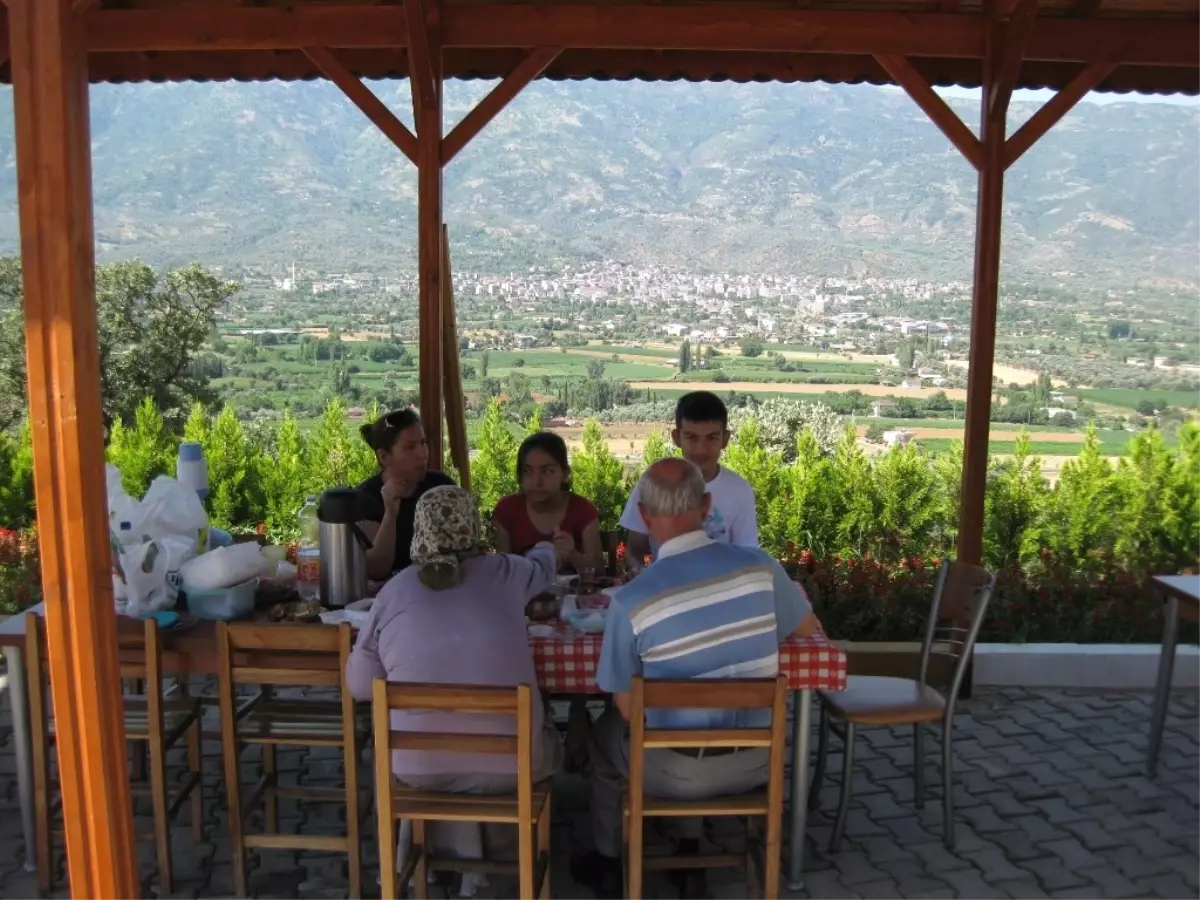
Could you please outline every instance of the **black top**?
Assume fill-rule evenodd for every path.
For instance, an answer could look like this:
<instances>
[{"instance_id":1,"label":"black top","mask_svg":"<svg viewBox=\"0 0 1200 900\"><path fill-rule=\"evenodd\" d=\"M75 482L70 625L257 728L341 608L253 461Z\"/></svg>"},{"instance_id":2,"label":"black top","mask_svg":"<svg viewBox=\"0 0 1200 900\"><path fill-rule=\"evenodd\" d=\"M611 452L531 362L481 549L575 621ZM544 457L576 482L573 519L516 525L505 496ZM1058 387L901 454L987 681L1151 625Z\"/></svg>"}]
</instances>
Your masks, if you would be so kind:
<instances>
[{"instance_id":1,"label":"black top","mask_svg":"<svg viewBox=\"0 0 1200 900\"><path fill-rule=\"evenodd\" d=\"M456 484L441 471L429 470L412 495L401 499L397 512L395 533L396 545L392 567L393 573L411 565L411 545L413 536L415 510L417 502L423 493L435 487ZM362 516L365 521L382 522L384 512L382 496L383 478L381 473L368 479L357 487L362 497Z\"/></svg>"}]
</instances>

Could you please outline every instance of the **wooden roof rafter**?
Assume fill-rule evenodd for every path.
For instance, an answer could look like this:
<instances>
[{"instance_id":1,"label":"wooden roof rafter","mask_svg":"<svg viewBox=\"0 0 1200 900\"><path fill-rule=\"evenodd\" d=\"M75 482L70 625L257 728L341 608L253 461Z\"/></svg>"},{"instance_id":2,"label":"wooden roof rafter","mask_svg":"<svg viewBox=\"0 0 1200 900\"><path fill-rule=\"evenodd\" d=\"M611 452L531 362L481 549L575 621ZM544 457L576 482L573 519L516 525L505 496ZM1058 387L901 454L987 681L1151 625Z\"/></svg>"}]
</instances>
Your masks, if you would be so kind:
<instances>
[{"instance_id":1,"label":"wooden roof rafter","mask_svg":"<svg viewBox=\"0 0 1200 900\"><path fill-rule=\"evenodd\" d=\"M417 138L369 88L341 63L332 51L324 47L308 47L303 51L322 72L326 78L342 90L346 95L367 117L411 162L416 163L418 151Z\"/></svg>"}]
</instances>

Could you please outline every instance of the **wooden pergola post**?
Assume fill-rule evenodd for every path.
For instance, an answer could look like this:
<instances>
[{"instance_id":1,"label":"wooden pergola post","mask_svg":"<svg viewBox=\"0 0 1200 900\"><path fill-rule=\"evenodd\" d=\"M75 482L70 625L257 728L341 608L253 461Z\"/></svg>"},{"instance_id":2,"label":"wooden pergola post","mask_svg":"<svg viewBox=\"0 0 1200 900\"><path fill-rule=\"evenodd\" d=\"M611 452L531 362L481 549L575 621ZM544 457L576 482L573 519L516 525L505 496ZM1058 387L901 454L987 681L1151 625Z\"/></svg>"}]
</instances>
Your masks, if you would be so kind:
<instances>
[{"instance_id":1,"label":"wooden pergola post","mask_svg":"<svg viewBox=\"0 0 1200 900\"><path fill-rule=\"evenodd\" d=\"M1007 113L1036 14L1037 0L1010 0L1004 5L993 3L986 26L986 54L982 79L980 133L977 138L905 56L876 54L876 62L902 88L978 171L977 213L962 486L957 554L960 561L979 564L982 558L984 515L989 456L988 452L1001 253L1004 172L1079 101L1115 69L1115 62L1095 62L1086 66L1011 137L1006 139Z\"/></svg>"},{"instance_id":2,"label":"wooden pergola post","mask_svg":"<svg viewBox=\"0 0 1200 900\"><path fill-rule=\"evenodd\" d=\"M29 397L42 577L70 889L75 897L118 898L136 896L139 892L128 780L112 586L104 466L97 322L95 303L90 135L86 43L79 3L72 0L8 0L14 106Z\"/></svg>"},{"instance_id":3,"label":"wooden pergola post","mask_svg":"<svg viewBox=\"0 0 1200 900\"><path fill-rule=\"evenodd\" d=\"M465 426L465 404L460 363L448 230L443 225L442 238L442 260L443 364L444 397L449 447L451 458L458 473L460 486L468 490L471 486L469 450Z\"/></svg>"},{"instance_id":4,"label":"wooden pergola post","mask_svg":"<svg viewBox=\"0 0 1200 900\"><path fill-rule=\"evenodd\" d=\"M418 201L418 289L420 408L432 458L440 461L442 453L442 302L441 289L443 204L441 150L443 123L442 92L442 55L436 2L427 6L422 0L404 0L409 38L409 70L417 127Z\"/></svg>"}]
</instances>

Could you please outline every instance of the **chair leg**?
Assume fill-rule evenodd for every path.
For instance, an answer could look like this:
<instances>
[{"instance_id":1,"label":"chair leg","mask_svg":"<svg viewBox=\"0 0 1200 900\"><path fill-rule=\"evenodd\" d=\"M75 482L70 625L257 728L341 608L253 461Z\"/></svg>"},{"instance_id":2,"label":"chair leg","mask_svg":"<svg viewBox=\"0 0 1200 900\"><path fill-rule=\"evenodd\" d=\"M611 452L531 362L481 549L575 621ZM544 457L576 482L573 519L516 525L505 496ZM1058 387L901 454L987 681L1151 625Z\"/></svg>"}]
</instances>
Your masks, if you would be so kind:
<instances>
[{"instance_id":1,"label":"chair leg","mask_svg":"<svg viewBox=\"0 0 1200 900\"><path fill-rule=\"evenodd\" d=\"M831 726L830 717L825 705L820 703L820 720L817 758L813 773L808 795L808 807L810 811L818 809L820 802L820 793L826 772L827 759Z\"/></svg>"},{"instance_id":2,"label":"chair leg","mask_svg":"<svg viewBox=\"0 0 1200 900\"><path fill-rule=\"evenodd\" d=\"M203 818L204 812L202 754L202 721L198 718L188 731L188 761L189 773L196 776L196 784L192 787L191 799L191 827L193 839L198 843L202 843L204 839L204 823Z\"/></svg>"},{"instance_id":3,"label":"chair leg","mask_svg":"<svg viewBox=\"0 0 1200 900\"><path fill-rule=\"evenodd\" d=\"M546 865L539 894L540 900L551 900L551 867L550 862L552 823L552 795L547 795L544 808L537 824L538 842L538 849L537 860L539 865L544 858Z\"/></svg>"},{"instance_id":4,"label":"chair leg","mask_svg":"<svg viewBox=\"0 0 1200 900\"><path fill-rule=\"evenodd\" d=\"M263 743L261 751L261 758L263 774L266 779L266 788L264 792L264 814L265 830L270 833L279 833L277 783L276 748L273 744Z\"/></svg>"},{"instance_id":5,"label":"chair leg","mask_svg":"<svg viewBox=\"0 0 1200 900\"><path fill-rule=\"evenodd\" d=\"M641 815L630 815L628 826L628 851L626 856L627 878L627 898L643 898L643 832L644 820Z\"/></svg>"},{"instance_id":6,"label":"chair leg","mask_svg":"<svg viewBox=\"0 0 1200 900\"><path fill-rule=\"evenodd\" d=\"M49 894L53 886L53 871L54 865L51 815L52 803L52 789L50 777L50 747L43 728L34 741L34 766L36 838L36 854L37 880L39 893L44 896Z\"/></svg>"},{"instance_id":7,"label":"chair leg","mask_svg":"<svg viewBox=\"0 0 1200 900\"><path fill-rule=\"evenodd\" d=\"M427 830L426 821L419 819L415 819L412 824L413 834L413 840L410 852L418 854L413 879L413 897L417 900L427 900L428 894L428 853Z\"/></svg>"},{"instance_id":8,"label":"chair leg","mask_svg":"<svg viewBox=\"0 0 1200 900\"><path fill-rule=\"evenodd\" d=\"M847 722L844 727L844 760L839 805L829 845L829 852L835 852L839 849L848 813L848 808L852 793L853 779L853 768L855 737L855 727L853 723Z\"/></svg>"},{"instance_id":9,"label":"chair leg","mask_svg":"<svg viewBox=\"0 0 1200 900\"><path fill-rule=\"evenodd\" d=\"M386 787L383 787L384 795L376 797L378 850L381 894L382 900L394 900L398 897L397 880L397 856L395 818L391 817L387 801Z\"/></svg>"},{"instance_id":10,"label":"chair leg","mask_svg":"<svg viewBox=\"0 0 1200 900\"><path fill-rule=\"evenodd\" d=\"M222 734L223 760L227 799L227 812L231 861L235 891L239 897L246 898L247 892L246 849L244 845L244 822L240 799L240 784L239 745L235 734Z\"/></svg>"},{"instance_id":11,"label":"chair leg","mask_svg":"<svg viewBox=\"0 0 1200 900\"><path fill-rule=\"evenodd\" d=\"M539 895L535 884L536 856L534 827L532 822L521 822L518 831L518 855L519 897L523 900L534 900Z\"/></svg>"},{"instance_id":12,"label":"chair leg","mask_svg":"<svg viewBox=\"0 0 1200 900\"><path fill-rule=\"evenodd\" d=\"M160 888L164 895L173 894L172 860L166 762L166 752L160 740L152 739L149 743L149 762L153 816L153 821Z\"/></svg>"},{"instance_id":13,"label":"chair leg","mask_svg":"<svg viewBox=\"0 0 1200 900\"><path fill-rule=\"evenodd\" d=\"M953 850L955 842L954 831L953 783L953 770L952 725L948 716L943 722L943 799L944 821L944 841L947 848Z\"/></svg>"},{"instance_id":14,"label":"chair leg","mask_svg":"<svg viewBox=\"0 0 1200 900\"><path fill-rule=\"evenodd\" d=\"M358 900L362 895L361 834L361 824L359 804L358 763L359 763L358 748L352 732L349 741L344 748L344 764L346 783L347 834L349 841L348 855L349 897L353 900Z\"/></svg>"},{"instance_id":15,"label":"chair leg","mask_svg":"<svg viewBox=\"0 0 1200 900\"><path fill-rule=\"evenodd\" d=\"M623 799L622 804L622 882L626 889L626 898L634 896L628 892L629 880L630 838L630 817L628 809Z\"/></svg>"},{"instance_id":16,"label":"chair leg","mask_svg":"<svg viewBox=\"0 0 1200 900\"><path fill-rule=\"evenodd\" d=\"M924 726L921 722L913 725L914 767L914 802L917 809L923 809L925 805L925 788L924 767L925 759L923 738L924 734Z\"/></svg>"},{"instance_id":17,"label":"chair leg","mask_svg":"<svg viewBox=\"0 0 1200 900\"><path fill-rule=\"evenodd\" d=\"M782 791L780 791L777 806L771 810L763 836L762 871L763 882L762 893L764 900L778 900L781 881L781 854L783 831L783 806ZM782 780L782 772L778 775Z\"/></svg>"}]
</instances>

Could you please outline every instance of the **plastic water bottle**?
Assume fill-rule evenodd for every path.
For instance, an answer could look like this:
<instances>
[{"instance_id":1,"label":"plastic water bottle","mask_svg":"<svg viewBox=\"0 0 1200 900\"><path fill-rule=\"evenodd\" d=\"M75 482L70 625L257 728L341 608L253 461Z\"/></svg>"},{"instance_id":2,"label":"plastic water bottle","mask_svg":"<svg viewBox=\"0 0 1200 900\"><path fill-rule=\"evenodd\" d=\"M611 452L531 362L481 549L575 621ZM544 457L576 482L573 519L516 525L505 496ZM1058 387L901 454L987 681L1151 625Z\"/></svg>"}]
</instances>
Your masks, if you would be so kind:
<instances>
[{"instance_id":1,"label":"plastic water bottle","mask_svg":"<svg viewBox=\"0 0 1200 900\"><path fill-rule=\"evenodd\" d=\"M176 470L176 478L182 484L195 490L202 500L206 498L209 490L207 466L201 444L193 442L183 442L179 446Z\"/></svg>"},{"instance_id":2,"label":"plastic water bottle","mask_svg":"<svg viewBox=\"0 0 1200 900\"><path fill-rule=\"evenodd\" d=\"M297 591L302 600L318 600L320 591L319 573L320 565L319 527L316 497L310 495L297 515L300 533L300 538L297 553Z\"/></svg>"}]
</instances>

